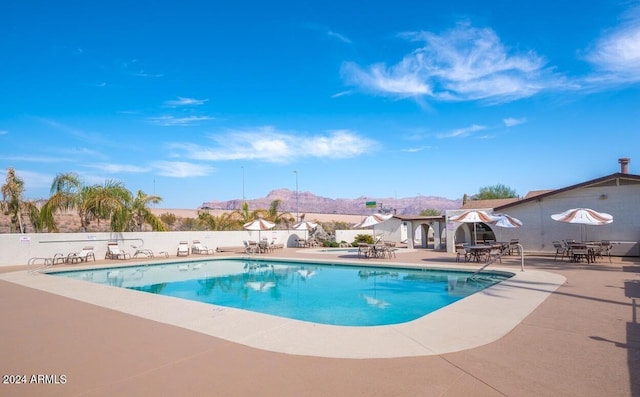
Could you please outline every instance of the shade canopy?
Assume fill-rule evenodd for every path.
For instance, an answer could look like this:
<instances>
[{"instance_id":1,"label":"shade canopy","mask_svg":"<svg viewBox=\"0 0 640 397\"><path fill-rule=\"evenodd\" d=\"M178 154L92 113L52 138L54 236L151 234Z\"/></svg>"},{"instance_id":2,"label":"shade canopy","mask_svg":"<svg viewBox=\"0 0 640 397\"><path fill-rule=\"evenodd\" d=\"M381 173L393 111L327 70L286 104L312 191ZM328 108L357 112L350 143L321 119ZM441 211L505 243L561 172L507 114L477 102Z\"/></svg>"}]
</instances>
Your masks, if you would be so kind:
<instances>
[{"instance_id":1,"label":"shade canopy","mask_svg":"<svg viewBox=\"0 0 640 397\"><path fill-rule=\"evenodd\" d=\"M364 228L369 226L373 227L373 237L376 241L375 229L375 225L382 223L392 218L394 216L391 214L384 214L376 213L366 217L360 222L353 226L356 228Z\"/></svg>"},{"instance_id":2,"label":"shade canopy","mask_svg":"<svg viewBox=\"0 0 640 397\"><path fill-rule=\"evenodd\" d=\"M473 223L473 243L475 244L477 241L476 223L489 223L496 222L500 219L482 210L469 210L459 215L449 218L452 221L462 223Z\"/></svg>"},{"instance_id":3,"label":"shade canopy","mask_svg":"<svg viewBox=\"0 0 640 397\"><path fill-rule=\"evenodd\" d=\"M485 223L490 223L498 221L498 218L482 210L470 210L463 213L459 215L449 218L452 221L462 223L476 223L480 222Z\"/></svg>"},{"instance_id":4,"label":"shade canopy","mask_svg":"<svg viewBox=\"0 0 640 397\"><path fill-rule=\"evenodd\" d=\"M552 219L560 222L581 224L588 225L605 225L613 222L613 216L609 214L600 212L587 208L574 208L558 214L551 215Z\"/></svg>"},{"instance_id":5,"label":"shade canopy","mask_svg":"<svg viewBox=\"0 0 640 397\"><path fill-rule=\"evenodd\" d=\"M556 221L567 223L578 224L580 225L580 238L583 242L587 240L587 236L586 225L599 226L608 224L613 222L613 216L609 214L600 212L586 208L574 208L558 214L551 215L551 218Z\"/></svg>"},{"instance_id":6,"label":"shade canopy","mask_svg":"<svg viewBox=\"0 0 640 397\"><path fill-rule=\"evenodd\" d=\"M495 222L489 222L493 225L504 228L518 228L523 225L522 221L509 215L505 214L493 214L494 217L498 218Z\"/></svg>"},{"instance_id":7,"label":"shade canopy","mask_svg":"<svg viewBox=\"0 0 640 397\"><path fill-rule=\"evenodd\" d=\"M268 230L273 228L276 224L272 222L268 221L264 219L256 219L256 220L249 222L245 223L242 227L248 230Z\"/></svg>"},{"instance_id":8,"label":"shade canopy","mask_svg":"<svg viewBox=\"0 0 640 397\"><path fill-rule=\"evenodd\" d=\"M376 225L380 223L384 222L392 218L393 215L389 214L382 214L376 213L366 217L360 222L353 226L356 228L363 228Z\"/></svg>"},{"instance_id":9,"label":"shade canopy","mask_svg":"<svg viewBox=\"0 0 640 397\"><path fill-rule=\"evenodd\" d=\"M318 225L317 223L309 221L305 221L303 220L293 225L293 229L296 230L300 230L311 231L317 227Z\"/></svg>"}]
</instances>

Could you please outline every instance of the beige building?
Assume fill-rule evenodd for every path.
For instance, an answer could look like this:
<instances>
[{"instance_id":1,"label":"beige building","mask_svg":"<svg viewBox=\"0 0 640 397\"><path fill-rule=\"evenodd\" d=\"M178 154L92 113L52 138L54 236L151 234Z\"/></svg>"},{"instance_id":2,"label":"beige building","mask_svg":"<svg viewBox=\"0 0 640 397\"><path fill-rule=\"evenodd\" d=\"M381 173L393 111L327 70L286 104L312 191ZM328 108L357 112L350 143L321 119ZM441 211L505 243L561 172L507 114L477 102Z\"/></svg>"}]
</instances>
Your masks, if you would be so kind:
<instances>
[{"instance_id":1,"label":"beige building","mask_svg":"<svg viewBox=\"0 0 640 397\"><path fill-rule=\"evenodd\" d=\"M639 256L640 226L640 175L628 174L629 159L620 159L621 168L620 172L587 181L560 189L554 190L532 192L522 199L470 201L460 210L446 211L446 232L454 238L448 238L446 243L447 251L455 252L455 242L471 242L473 225L452 222L448 219L468 209L484 209L491 213L505 213L523 221L523 226L519 228L501 228L485 224L478 225L478 238L496 239L502 241L518 239L527 252L556 252L552 242L567 239L591 241L608 240L614 242L612 255L631 256ZM584 226L559 222L551 219L551 215L563 212L573 208L588 208L613 215L613 223L601 226Z\"/></svg>"}]
</instances>

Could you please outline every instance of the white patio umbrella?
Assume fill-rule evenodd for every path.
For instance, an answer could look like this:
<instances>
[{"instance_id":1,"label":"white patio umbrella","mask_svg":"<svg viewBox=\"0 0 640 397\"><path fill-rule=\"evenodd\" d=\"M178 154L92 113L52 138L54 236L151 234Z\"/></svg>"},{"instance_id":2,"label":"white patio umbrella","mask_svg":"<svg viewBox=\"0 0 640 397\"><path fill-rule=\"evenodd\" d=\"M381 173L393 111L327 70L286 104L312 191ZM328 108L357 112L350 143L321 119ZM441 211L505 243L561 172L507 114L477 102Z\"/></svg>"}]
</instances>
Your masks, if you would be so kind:
<instances>
[{"instance_id":1,"label":"white patio umbrella","mask_svg":"<svg viewBox=\"0 0 640 397\"><path fill-rule=\"evenodd\" d=\"M556 221L567 223L581 224L581 233L580 237L583 242L586 238L586 230L583 236L584 225L605 225L613 222L613 216L609 214L600 212L587 208L574 208L558 214L551 215L551 218Z\"/></svg>"},{"instance_id":2,"label":"white patio umbrella","mask_svg":"<svg viewBox=\"0 0 640 397\"><path fill-rule=\"evenodd\" d=\"M360 222L354 225L354 228L363 228L371 226L373 227L374 242L375 240L375 225L382 223L392 218L394 216L391 214L384 214L376 213L366 217Z\"/></svg>"},{"instance_id":3,"label":"white patio umbrella","mask_svg":"<svg viewBox=\"0 0 640 397\"><path fill-rule=\"evenodd\" d=\"M493 225L497 226L501 228L518 228L523 225L522 221L509 215L505 214L491 214L498 219L493 222L489 222Z\"/></svg>"},{"instance_id":4,"label":"white patio umbrella","mask_svg":"<svg viewBox=\"0 0 640 397\"><path fill-rule=\"evenodd\" d=\"M260 238L260 232L263 230L267 230L271 229L275 227L275 223L260 218L250 222L244 224L243 227L244 229L252 231L259 231L259 240Z\"/></svg>"},{"instance_id":5,"label":"white patio umbrella","mask_svg":"<svg viewBox=\"0 0 640 397\"><path fill-rule=\"evenodd\" d=\"M497 222L498 218L482 210L469 210L459 215L449 218L452 221L460 223L473 223L474 230L474 239L473 244L475 245L477 238L476 227L476 223L488 223Z\"/></svg>"},{"instance_id":6,"label":"white patio umbrella","mask_svg":"<svg viewBox=\"0 0 640 397\"><path fill-rule=\"evenodd\" d=\"M309 221L303 220L293 225L293 229L296 230L301 230L305 231L305 240L307 237L307 233L315 229L318 225L317 223Z\"/></svg>"}]
</instances>

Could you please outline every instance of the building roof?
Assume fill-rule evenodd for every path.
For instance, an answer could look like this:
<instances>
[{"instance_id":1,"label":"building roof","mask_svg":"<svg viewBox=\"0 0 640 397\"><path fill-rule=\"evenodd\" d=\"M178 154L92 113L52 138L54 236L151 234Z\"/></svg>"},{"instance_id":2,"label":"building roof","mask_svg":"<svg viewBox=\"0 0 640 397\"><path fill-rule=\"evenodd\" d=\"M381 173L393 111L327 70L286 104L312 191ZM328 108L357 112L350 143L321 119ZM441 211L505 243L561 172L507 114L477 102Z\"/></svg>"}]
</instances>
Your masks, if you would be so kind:
<instances>
[{"instance_id":1,"label":"building roof","mask_svg":"<svg viewBox=\"0 0 640 397\"><path fill-rule=\"evenodd\" d=\"M461 209L477 209L494 208L515 202L521 200L518 198L508 198L506 199L497 199L475 200L470 200L466 202L466 203L462 205Z\"/></svg>"},{"instance_id":2,"label":"building roof","mask_svg":"<svg viewBox=\"0 0 640 397\"><path fill-rule=\"evenodd\" d=\"M494 208L494 210L500 210L524 203L544 198L566 192L572 190L586 187L607 186L616 186L623 185L640 184L640 175L622 173L618 172L613 174L590 180L563 188L554 190L542 191L533 191L536 192L541 192L543 193L535 194L529 193L524 199L513 201L515 202L506 203L493 207L486 207L489 208Z\"/></svg>"}]
</instances>

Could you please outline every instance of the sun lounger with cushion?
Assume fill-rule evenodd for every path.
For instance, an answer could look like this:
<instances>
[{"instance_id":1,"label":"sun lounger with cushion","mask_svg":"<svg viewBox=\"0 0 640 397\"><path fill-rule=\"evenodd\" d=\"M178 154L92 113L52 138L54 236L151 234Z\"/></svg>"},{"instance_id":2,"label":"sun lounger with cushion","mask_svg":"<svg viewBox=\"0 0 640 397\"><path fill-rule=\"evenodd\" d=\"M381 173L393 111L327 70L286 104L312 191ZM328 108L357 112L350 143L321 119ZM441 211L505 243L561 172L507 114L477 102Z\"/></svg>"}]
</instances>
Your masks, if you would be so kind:
<instances>
[{"instance_id":1,"label":"sun lounger with cushion","mask_svg":"<svg viewBox=\"0 0 640 397\"><path fill-rule=\"evenodd\" d=\"M187 256L191 253L190 252L189 246L187 241L181 241L178 246L177 251L177 256Z\"/></svg>"},{"instance_id":2,"label":"sun lounger with cushion","mask_svg":"<svg viewBox=\"0 0 640 397\"><path fill-rule=\"evenodd\" d=\"M212 255L215 251L213 249L209 249L205 246L198 240L193 240L193 244L191 247L191 253L194 254Z\"/></svg>"},{"instance_id":3,"label":"sun lounger with cushion","mask_svg":"<svg viewBox=\"0 0 640 397\"><path fill-rule=\"evenodd\" d=\"M93 246L88 246L83 248L80 252L71 253L67 256L66 261L68 263L87 262L91 257L95 262L95 255L93 250Z\"/></svg>"},{"instance_id":4,"label":"sun lounger with cushion","mask_svg":"<svg viewBox=\"0 0 640 397\"><path fill-rule=\"evenodd\" d=\"M107 246L107 251L105 255L105 259L118 259L120 260L131 259L131 255L121 250L117 242L109 242Z\"/></svg>"}]
</instances>

